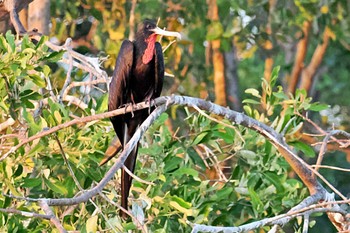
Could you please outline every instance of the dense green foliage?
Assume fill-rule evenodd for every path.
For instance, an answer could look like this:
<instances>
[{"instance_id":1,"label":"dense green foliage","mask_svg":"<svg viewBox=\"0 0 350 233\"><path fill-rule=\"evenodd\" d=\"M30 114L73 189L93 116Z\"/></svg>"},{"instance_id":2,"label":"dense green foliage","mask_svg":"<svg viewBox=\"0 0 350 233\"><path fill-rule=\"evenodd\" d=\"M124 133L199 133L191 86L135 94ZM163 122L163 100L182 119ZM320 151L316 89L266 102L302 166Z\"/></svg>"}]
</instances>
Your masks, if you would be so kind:
<instances>
[{"instance_id":1,"label":"dense green foliage","mask_svg":"<svg viewBox=\"0 0 350 233\"><path fill-rule=\"evenodd\" d=\"M223 53L232 49L232 41L236 42L240 60L238 72L245 113L272 127L285 136L289 144L305 158L313 160L316 154L311 146L301 141L297 133L304 124L303 114L307 111L318 120L320 111L327 109L327 105L316 103L301 89L293 95L284 94L283 88L286 84L282 77L291 70L291 61L286 61L282 43L296 39L304 18L311 18L320 31L333 19L342 22L332 26L335 36L324 62L327 71L321 74L315 88L315 99L327 104L340 104L342 111L335 113L342 116L341 127L346 127L349 92L344 91L349 84L349 54L338 41L347 43L349 19L345 1L293 1L279 1L272 18L273 35L267 35L265 26L268 19L268 1L218 1L221 22L210 23L206 16L209 7L202 1L176 1L170 7L166 2L154 0L139 1L135 11L136 21L146 18L161 18L160 25L182 32L185 38L165 51L167 72L175 74L175 78L167 78L163 94L177 93L199 97L203 91L213 100L212 66L206 63L206 41L220 38ZM288 164L267 139L253 131L231 123L227 120L206 115L189 108L173 106L156 121L142 139L135 171L137 176L156 185L150 185L134 180L131 192L132 213L152 232L191 232L191 223L229 226L235 226L286 212L308 195L307 189L292 172ZM83 109L69 102L56 99L66 78L67 67L59 62L65 52L52 52L45 44L46 36L35 44L26 37L19 39L10 33L0 36L0 123L12 118L14 123L2 130L0 138L2 154L26 138L78 117L107 111L107 97L105 85L96 93L85 93L86 89L73 88L71 94L85 103L87 107ZM35 198L44 197L49 198L72 197L78 194L80 190L69 171L59 145L61 144L80 186L84 189L89 189L102 179L112 162L99 168L99 162L115 134L108 119L101 121L75 125L29 143L0 162L0 208L13 208L30 212L41 212L38 203L12 198L6 195ZM51 9L53 26L50 37L55 37L62 43L69 37L76 39L87 35L92 26L95 30L88 45L81 46L76 50L82 53L110 57L101 66L111 74L121 41L129 34L128 22L131 5L130 1L52 1ZM111 201L119 203L119 175L106 186L103 193L110 201L99 195L89 202L70 207L52 207L66 230L123 232L127 229L137 230L137 222L120 220L116 207ZM30 218L0 212L0 232L57 232L48 221L38 218ZM274 55L276 65L269 83L261 79L264 67L263 58L270 52ZM73 81L80 81L89 76L86 72L74 67L71 74ZM337 183L345 193L349 191L345 186L348 182L346 176L337 176ZM276 46L272 52L263 50L263 44L269 37ZM315 29L310 47L315 47L321 38L319 31ZM284 228L300 232L300 222L293 221ZM337 155L337 162L346 163L344 155ZM318 11L321 6L326 6L328 10ZM266 232L271 228L265 227L260 232ZM162 39L162 45L170 43ZM264 98L261 91L267 94Z\"/></svg>"},{"instance_id":2,"label":"dense green foliage","mask_svg":"<svg viewBox=\"0 0 350 233\"><path fill-rule=\"evenodd\" d=\"M157 185L151 186L135 181L132 189L134 196L132 210L141 222L145 216L148 220L148 227L155 232L168 232L189 231L188 221L195 223L206 223L216 225L238 225L252 220L274 215L294 206L307 194L299 180L288 178L289 166L266 139L250 130L235 126L225 120L221 120L223 124L214 122L202 115L185 107L185 124L181 130L185 136L173 135L164 124L169 114L163 114L151 128L142 142L136 175ZM107 120L68 128L61 130L55 135L37 140L22 148L1 163L1 187L4 193L22 197L46 198L73 197L79 190L68 170L58 145L57 140L62 144L70 165L82 188L87 189L102 178L107 167L97 167L108 143L114 135ZM9 69L3 69L2 80L7 84L2 86L2 117L9 117L9 113L19 124L15 127L8 128L6 133L11 134L26 131L29 137L49 128L71 120L76 108L51 100L44 79L50 75L49 63L60 59L62 53L48 52L43 40L35 46L25 38L15 43L14 36L8 33L5 37L1 37L2 54L9 58L2 60L1 65ZM69 229L84 229L89 232L97 228L135 229L136 225L120 222L115 206L109 204L99 196L94 200L100 211L90 203L82 204L64 216L63 223ZM272 108L281 109L286 100L291 107L286 119L276 119L275 127L281 131L286 124L287 120L293 118L293 110L320 109L318 104L310 105L309 100L304 98L301 91L294 100L288 100L279 87L277 92L271 92L268 98ZM23 217L0 214L2 229L9 232L29 230L39 232L48 227L47 222L34 218L24 222ZM222 161L231 156L228 173L211 182L205 171L216 166L218 161ZM1 196L1 208L12 207L28 212L38 210L37 204L20 201L13 202L9 197ZM107 196L117 202L118 196L114 182L104 188ZM98 112L106 111L106 94L92 107ZM36 113L34 104L48 97L47 105L43 106L40 113ZM258 90L249 89L258 100L246 99L245 103L260 104ZM256 118L260 118L259 113L247 104L245 110ZM272 90L278 74L276 69L271 83L266 86ZM61 216L69 207L56 207L56 213ZM173 107L172 114L183 110ZM80 115L90 115L89 108ZM301 119L295 118L292 125L296 125ZM14 144L22 139L16 137ZM306 149L304 144L300 149Z\"/></svg>"}]
</instances>

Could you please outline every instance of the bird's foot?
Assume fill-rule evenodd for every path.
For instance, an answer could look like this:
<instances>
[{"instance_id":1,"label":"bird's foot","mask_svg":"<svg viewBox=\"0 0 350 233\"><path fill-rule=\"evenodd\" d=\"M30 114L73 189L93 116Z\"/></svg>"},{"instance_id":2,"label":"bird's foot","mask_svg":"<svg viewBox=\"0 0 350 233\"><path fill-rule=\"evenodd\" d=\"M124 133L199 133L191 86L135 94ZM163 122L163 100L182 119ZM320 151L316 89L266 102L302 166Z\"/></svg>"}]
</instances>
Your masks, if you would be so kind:
<instances>
[{"instance_id":1,"label":"bird's foot","mask_svg":"<svg viewBox=\"0 0 350 233\"><path fill-rule=\"evenodd\" d=\"M145 103L148 104L149 102L148 114L150 114L151 113L152 101L155 105L155 100L150 97L146 99Z\"/></svg>"},{"instance_id":2,"label":"bird's foot","mask_svg":"<svg viewBox=\"0 0 350 233\"><path fill-rule=\"evenodd\" d=\"M130 105L131 107L131 112L130 112L133 118L134 116L134 112L135 108L134 110L134 104L132 103L126 103L128 104L124 104L119 107L122 108L124 107L124 114L128 113L127 112L127 109Z\"/></svg>"}]
</instances>

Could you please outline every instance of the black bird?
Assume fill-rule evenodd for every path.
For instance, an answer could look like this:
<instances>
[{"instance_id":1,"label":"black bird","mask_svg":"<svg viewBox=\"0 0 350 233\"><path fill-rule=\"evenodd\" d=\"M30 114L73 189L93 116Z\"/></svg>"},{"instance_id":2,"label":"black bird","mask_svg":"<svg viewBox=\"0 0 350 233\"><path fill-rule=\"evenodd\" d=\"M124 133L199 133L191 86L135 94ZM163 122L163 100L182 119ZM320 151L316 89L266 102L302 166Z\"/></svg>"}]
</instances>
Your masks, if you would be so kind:
<instances>
[{"instance_id":1,"label":"black bird","mask_svg":"<svg viewBox=\"0 0 350 233\"><path fill-rule=\"evenodd\" d=\"M144 101L149 101L160 96L162 90L164 75L164 62L161 44L156 41L157 35L171 36L180 38L180 34L176 32L165 31L157 27L156 23L151 20L144 20L138 27L134 42L124 40L120 49L112 79L109 88L109 98L108 109L109 111L124 107L129 104L133 104ZM120 142L119 147L124 148L137 129L149 115L149 109L144 109L135 112L113 117L110 119ZM132 177L122 168L121 185L121 206L127 209L129 192L131 187ZM127 158L124 164L132 173L134 171L138 149L138 144ZM114 153L106 153L105 158L101 161L100 165L104 164L113 156L118 152L114 150ZM115 149L118 150L118 142L114 140ZM123 211L119 211L122 217L127 217Z\"/></svg>"}]
</instances>

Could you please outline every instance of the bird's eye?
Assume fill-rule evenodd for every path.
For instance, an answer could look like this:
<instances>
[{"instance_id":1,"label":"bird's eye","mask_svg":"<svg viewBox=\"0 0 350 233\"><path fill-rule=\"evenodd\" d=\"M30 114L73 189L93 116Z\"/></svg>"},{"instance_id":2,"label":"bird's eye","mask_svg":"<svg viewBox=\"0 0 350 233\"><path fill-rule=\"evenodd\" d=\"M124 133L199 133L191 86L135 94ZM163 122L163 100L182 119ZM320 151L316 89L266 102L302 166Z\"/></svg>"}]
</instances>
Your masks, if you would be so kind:
<instances>
[{"instance_id":1,"label":"bird's eye","mask_svg":"<svg viewBox=\"0 0 350 233\"><path fill-rule=\"evenodd\" d=\"M147 29L150 29L151 27L150 23L149 25L148 23L146 26Z\"/></svg>"}]
</instances>

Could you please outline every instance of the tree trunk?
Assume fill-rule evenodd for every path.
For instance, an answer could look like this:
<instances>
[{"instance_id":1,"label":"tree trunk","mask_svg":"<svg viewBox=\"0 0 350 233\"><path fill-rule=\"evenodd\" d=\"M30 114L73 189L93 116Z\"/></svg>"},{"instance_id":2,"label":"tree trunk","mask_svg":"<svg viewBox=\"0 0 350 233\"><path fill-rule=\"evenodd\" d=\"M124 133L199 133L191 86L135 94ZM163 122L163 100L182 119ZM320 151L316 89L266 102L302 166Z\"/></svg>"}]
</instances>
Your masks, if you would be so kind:
<instances>
[{"instance_id":1,"label":"tree trunk","mask_svg":"<svg viewBox=\"0 0 350 233\"><path fill-rule=\"evenodd\" d=\"M267 82L268 84L270 81L271 75L273 68L274 60L273 60L271 52L273 48L273 45L270 38L264 44L264 49L266 50L267 56L265 60L264 74L264 78ZM272 22L272 15L274 11L276 3L276 0L269 0L269 12L268 21L266 27L266 32L268 35L270 37L272 33L271 20ZM267 102L265 89L263 87L262 94L262 104L264 109L267 109Z\"/></svg>"},{"instance_id":2,"label":"tree trunk","mask_svg":"<svg viewBox=\"0 0 350 233\"><path fill-rule=\"evenodd\" d=\"M226 89L225 74L224 57L220 50L220 41L221 40L218 39L211 41L212 53L212 59L214 71L214 85L215 99L215 103L220 105L225 106L227 105L226 96ZM215 21L219 21L218 8L216 2L216 0L209 0L208 3L209 6L208 11L208 17L212 22Z\"/></svg>"},{"instance_id":3,"label":"tree trunk","mask_svg":"<svg viewBox=\"0 0 350 233\"><path fill-rule=\"evenodd\" d=\"M50 21L50 0L36 0L29 4L28 9L28 29L29 31L35 29L37 29L39 33L41 33L47 36L50 32L50 27L49 29Z\"/></svg>"},{"instance_id":4,"label":"tree trunk","mask_svg":"<svg viewBox=\"0 0 350 233\"><path fill-rule=\"evenodd\" d=\"M309 21L305 21L303 25L303 38L298 42L296 54L294 63L291 75L288 79L288 84L287 93L291 93L294 94L300 78L300 74L303 68L307 50L308 47L309 33L311 27L311 23Z\"/></svg>"},{"instance_id":5,"label":"tree trunk","mask_svg":"<svg viewBox=\"0 0 350 233\"><path fill-rule=\"evenodd\" d=\"M232 48L231 51L227 52L224 53L225 61L225 66L226 86L227 102L230 108L236 111L241 111L242 107L239 92L239 85L237 69L238 69L238 62L236 54L236 48L234 44L232 44Z\"/></svg>"},{"instance_id":6,"label":"tree trunk","mask_svg":"<svg viewBox=\"0 0 350 233\"><path fill-rule=\"evenodd\" d=\"M309 93L313 83L317 69L318 69L325 55L329 42L329 40L332 34L331 30L327 27L326 27L324 32L323 39L322 43L317 46L314 52L310 62L308 66L302 71L301 78L300 89L304 89Z\"/></svg>"}]
</instances>

